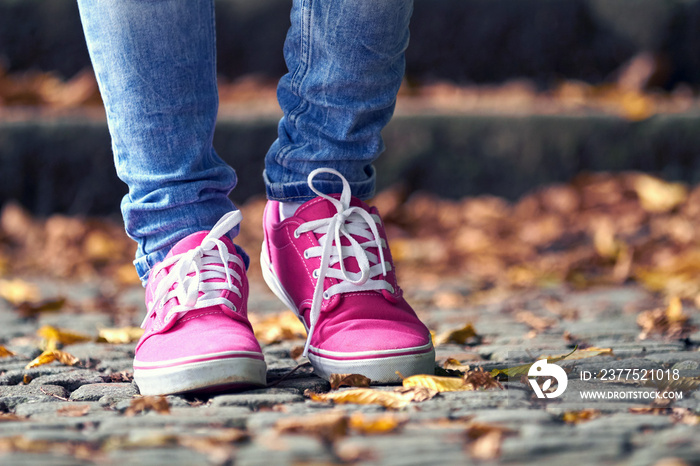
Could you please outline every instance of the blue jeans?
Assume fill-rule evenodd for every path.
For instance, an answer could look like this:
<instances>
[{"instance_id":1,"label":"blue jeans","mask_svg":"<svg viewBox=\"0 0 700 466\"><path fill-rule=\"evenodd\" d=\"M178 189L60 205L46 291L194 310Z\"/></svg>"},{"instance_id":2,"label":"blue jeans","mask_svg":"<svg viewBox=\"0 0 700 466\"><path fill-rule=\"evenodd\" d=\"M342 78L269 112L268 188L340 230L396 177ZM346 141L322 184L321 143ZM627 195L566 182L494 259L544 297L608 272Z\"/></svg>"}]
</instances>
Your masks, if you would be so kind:
<instances>
[{"instance_id":1,"label":"blue jeans","mask_svg":"<svg viewBox=\"0 0 700 466\"><path fill-rule=\"evenodd\" d=\"M221 216L235 208L227 196L236 184L236 172L219 158L212 146L218 104L213 0L78 0L86 40L105 106L117 173L130 189L121 204L127 234L139 243L135 263L140 278L145 281L152 266L161 261L176 242L192 233L210 229ZM339 170L350 182L354 196L366 199L374 194L375 175L372 163L384 148L380 133L393 114L396 96L404 74L404 52L408 44L412 0L294 0L284 54L289 71L280 81L277 95L284 115L279 124L278 137L266 155L264 179L269 200L304 201L315 197L306 184L307 174L319 166ZM341 192L339 181L322 179L314 185L324 193Z\"/></svg>"}]
</instances>

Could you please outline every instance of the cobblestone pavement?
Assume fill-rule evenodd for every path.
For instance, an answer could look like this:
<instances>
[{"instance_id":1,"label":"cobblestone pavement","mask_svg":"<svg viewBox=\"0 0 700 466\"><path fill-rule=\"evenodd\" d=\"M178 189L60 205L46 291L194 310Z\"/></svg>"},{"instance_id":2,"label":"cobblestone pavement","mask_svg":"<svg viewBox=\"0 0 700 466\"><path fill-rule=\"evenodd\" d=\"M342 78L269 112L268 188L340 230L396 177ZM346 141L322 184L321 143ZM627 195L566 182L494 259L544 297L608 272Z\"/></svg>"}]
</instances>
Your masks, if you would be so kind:
<instances>
[{"instance_id":1,"label":"cobblestone pavement","mask_svg":"<svg viewBox=\"0 0 700 466\"><path fill-rule=\"evenodd\" d=\"M469 289L458 280L415 287L407 293L426 323L439 334L472 323L481 339L466 345L448 344L437 347L438 364L449 358L489 370L534 362L539 356L569 353L575 344L612 349L613 354L561 362L570 373L566 394L553 400L538 400L519 379L504 383L505 389L447 392L395 411L374 405L334 405L310 400L304 391L324 392L330 389L328 382L316 377L308 366L283 377L301 361L292 359L290 351L302 343L300 339L264 346L270 387L246 392L220 394L205 398L168 396L169 413L154 409L132 414L139 390L130 380L134 344L76 343L63 348L81 360L72 368L56 362L25 370L26 364L40 353L36 331L44 324L96 336L99 328L140 324L143 292L139 287L116 291L104 283L66 283L53 280L35 280L45 297L63 296L76 305L67 310L26 318L7 304L0 303L0 343L17 355L0 359L0 445L0 463L8 465L139 464L150 465L237 464L241 465L352 464L400 465L515 464L700 464L700 428L697 423L679 419L679 412L699 414L700 392L689 390L669 408L636 412L629 408L650 406L650 399L581 400L577 392L589 382L581 382L581 374L606 369L678 369L677 374L690 378L700 376L700 331L683 340L639 339L638 312L663 305L659 298L636 286L576 290L559 288L512 293L472 302L449 298L469 296ZM335 435L329 429L281 428L301 421L310 424L328 414L339 419L387 420L399 425L382 434L361 432L350 421L348 430ZM252 283L250 313L263 316L285 310L260 283ZM629 385L598 383L597 388L642 392L650 389ZM589 421L574 423L566 415L584 410L595 410ZM534 334L531 315L542 317L545 323ZM700 322L697 309L686 310L696 325Z\"/></svg>"}]
</instances>

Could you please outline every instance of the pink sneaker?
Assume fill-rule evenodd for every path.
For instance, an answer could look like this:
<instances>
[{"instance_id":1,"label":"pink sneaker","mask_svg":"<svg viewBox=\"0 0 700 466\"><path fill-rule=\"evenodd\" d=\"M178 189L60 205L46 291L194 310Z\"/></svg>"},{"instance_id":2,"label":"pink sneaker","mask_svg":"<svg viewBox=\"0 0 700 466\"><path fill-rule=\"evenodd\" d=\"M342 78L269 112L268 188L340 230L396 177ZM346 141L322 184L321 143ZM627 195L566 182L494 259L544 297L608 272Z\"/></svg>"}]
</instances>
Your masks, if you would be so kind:
<instances>
[{"instance_id":1,"label":"pink sneaker","mask_svg":"<svg viewBox=\"0 0 700 466\"><path fill-rule=\"evenodd\" d=\"M187 237L177 243L163 261L152 270L146 289L147 315L142 325L145 331L136 348L134 363L134 377L142 395L156 395L198 391L216 391L231 388L266 385L266 365L260 348L247 317L248 285L244 263L230 240L224 236L240 222L242 215L237 211L226 214L210 232L198 232Z\"/></svg>"},{"instance_id":2,"label":"pink sneaker","mask_svg":"<svg viewBox=\"0 0 700 466\"><path fill-rule=\"evenodd\" d=\"M280 221L280 203L273 201L267 203L263 220L264 240L261 256L261 263L265 280L274 293L297 314L307 329L308 335L304 352L319 375L327 379L333 373L357 373L365 375L375 382L399 382L398 370L403 376L434 373L435 354L429 332L403 297L396 281L385 233L376 209L351 196L349 183L334 169L316 169L309 175L308 185L320 196L300 206L294 216ZM340 177L343 183L343 194L327 196L313 188L313 178L320 173L330 173Z\"/></svg>"}]
</instances>

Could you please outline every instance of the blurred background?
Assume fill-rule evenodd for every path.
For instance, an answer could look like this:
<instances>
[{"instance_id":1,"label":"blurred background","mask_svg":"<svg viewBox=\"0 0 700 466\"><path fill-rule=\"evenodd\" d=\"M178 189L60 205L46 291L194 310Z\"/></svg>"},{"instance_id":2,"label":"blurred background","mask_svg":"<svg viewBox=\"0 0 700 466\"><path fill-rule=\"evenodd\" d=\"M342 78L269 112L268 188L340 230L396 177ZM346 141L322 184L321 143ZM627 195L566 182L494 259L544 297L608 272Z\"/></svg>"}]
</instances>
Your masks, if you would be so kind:
<instances>
[{"instance_id":1,"label":"blurred background","mask_svg":"<svg viewBox=\"0 0 700 466\"><path fill-rule=\"evenodd\" d=\"M661 290L670 285L653 273L686 274L675 294L695 298L696 250L699 194L691 187L700 180L700 113L697 96L700 82L700 0L415 0L406 75L395 117L384 132L387 151L377 162L379 190L377 201L389 220L397 260L417 270L464 272L477 289L488 289L503 281L514 287L560 281L583 285L598 280L620 283L635 278ZM131 245L117 226L77 218L111 217L118 223L119 200L127 190L114 173L108 132L74 0L0 0L0 203L4 206L0 228L0 274L46 268L45 257L59 256L50 269L68 275L109 270L130 281ZM285 71L281 49L289 22L290 0L218 0L216 4L221 106L214 144L220 155L238 170L239 184L232 197L252 218L240 241L259 249L258 214L261 206L263 157L275 137L278 114L274 84ZM31 231L46 238L43 259L27 260Z\"/></svg>"}]
</instances>

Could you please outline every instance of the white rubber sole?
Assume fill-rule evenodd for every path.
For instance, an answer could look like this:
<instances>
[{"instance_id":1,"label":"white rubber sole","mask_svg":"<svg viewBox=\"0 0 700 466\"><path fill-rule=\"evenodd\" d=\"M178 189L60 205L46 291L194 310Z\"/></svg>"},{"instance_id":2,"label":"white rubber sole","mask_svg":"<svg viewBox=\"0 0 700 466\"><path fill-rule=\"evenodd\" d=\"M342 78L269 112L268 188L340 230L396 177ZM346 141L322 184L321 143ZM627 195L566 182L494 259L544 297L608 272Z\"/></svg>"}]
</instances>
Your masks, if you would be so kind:
<instances>
[{"instance_id":1,"label":"white rubber sole","mask_svg":"<svg viewBox=\"0 0 700 466\"><path fill-rule=\"evenodd\" d=\"M266 385L266 364L264 360L240 357L196 362L167 367L148 369L134 369L134 379L142 395L164 395L189 392L212 392L232 389Z\"/></svg>"},{"instance_id":2,"label":"white rubber sole","mask_svg":"<svg viewBox=\"0 0 700 466\"><path fill-rule=\"evenodd\" d=\"M435 351L431 344L422 347L385 351L383 356L370 358L365 354L342 353L334 352L332 358L312 353L321 351L312 347L309 352L308 357L317 375L328 380L331 374L360 374L369 378L372 382L381 383L400 383L403 377L419 374L435 374ZM291 310L295 313L302 323L306 326L291 298L284 289L271 266L267 251L266 242L263 242L261 257L261 267L264 280L273 293ZM373 353L379 355L383 353L378 351ZM393 353L401 353L394 356L390 355Z\"/></svg>"}]
</instances>

